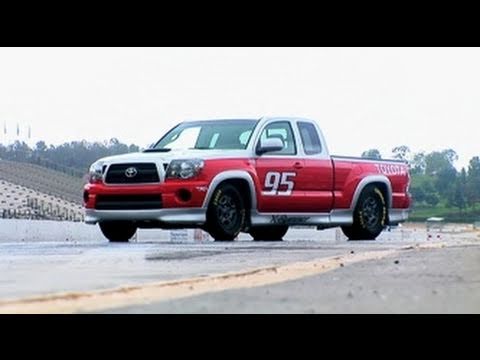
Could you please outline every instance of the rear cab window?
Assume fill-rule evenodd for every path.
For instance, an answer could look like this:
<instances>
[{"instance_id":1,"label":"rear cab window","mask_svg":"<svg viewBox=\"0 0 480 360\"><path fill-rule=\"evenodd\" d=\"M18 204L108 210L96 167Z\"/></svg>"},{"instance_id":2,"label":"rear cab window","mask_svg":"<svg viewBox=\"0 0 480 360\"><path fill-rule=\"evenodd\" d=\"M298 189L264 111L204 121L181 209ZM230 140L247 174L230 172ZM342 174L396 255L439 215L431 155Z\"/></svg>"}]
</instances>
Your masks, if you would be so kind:
<instances>
[{"instance_id":1,"label":"rear cab window","mask_svg":"<svg viewBox=\"0 0 480 360\"><path fill-rule=\"evenodd\" d=\"M297 123L303 145L303 148L306 155L310 155L321 154L322 150L321 142L316 128L313 123L305 122L299 122Z\"/></svg>"}]
</instances>

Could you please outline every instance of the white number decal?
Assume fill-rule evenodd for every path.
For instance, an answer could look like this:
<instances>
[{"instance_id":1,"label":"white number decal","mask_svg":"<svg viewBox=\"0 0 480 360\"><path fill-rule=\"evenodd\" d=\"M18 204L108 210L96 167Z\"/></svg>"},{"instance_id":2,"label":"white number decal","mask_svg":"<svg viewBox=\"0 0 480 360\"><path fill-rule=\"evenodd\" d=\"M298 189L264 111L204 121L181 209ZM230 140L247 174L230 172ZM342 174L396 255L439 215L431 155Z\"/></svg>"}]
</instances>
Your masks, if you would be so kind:
<instances>
[{"instance_id":1,"label":"white number decal","mask_svg":"<svg viewBox=\"0 0 480 360\"><path fill-rule=\"evenodd\" d=\"M285 172L281 173L277 172L267 172L265 179L265 188L269 190L263 191L261 195L272 196L276 195L283 196L290 196L295 184L293 181L288 179L288 177L295 177L297 173L291 172ZM278 189L281 185L287 186L287 190L279 191Z\"/></svg>"},{"instance_id":2,"label":"white number decal","mask_svg":"<svg viewBox=\"0 0 480 360\"><path fill-rule=\"evenodd\" d=\"M277 172L270 172L266 174L265 181L265 188L267 189L271 188L271 190L263 191L262 194L268 196L276 195L277 193L280 182L281 174Z\"/></svg>"}]
</instances>

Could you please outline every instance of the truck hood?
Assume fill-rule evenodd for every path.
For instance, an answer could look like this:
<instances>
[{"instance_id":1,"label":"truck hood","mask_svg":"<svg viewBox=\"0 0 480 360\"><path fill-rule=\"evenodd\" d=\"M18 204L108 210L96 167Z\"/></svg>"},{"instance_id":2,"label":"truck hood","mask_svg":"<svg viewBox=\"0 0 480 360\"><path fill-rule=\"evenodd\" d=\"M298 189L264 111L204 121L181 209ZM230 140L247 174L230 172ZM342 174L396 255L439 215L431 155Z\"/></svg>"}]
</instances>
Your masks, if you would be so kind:
<instances>
[{"instance_id":1,"label":"truck hood","mask_svg":"<svg viewBox=\"0 0 480 360\"><path fill-rule=\"evenodd\" d=\"M172 150L168 152L155 152L149 153L139 152L105 157L98 160L107 165L116 163L145 162L168 163L172 160L177 159L200 159L207 160L211 159L230 158L249 157L251 153L247 150L186 150L181 149L177 150Z\"/></svg>"}]
</instances>

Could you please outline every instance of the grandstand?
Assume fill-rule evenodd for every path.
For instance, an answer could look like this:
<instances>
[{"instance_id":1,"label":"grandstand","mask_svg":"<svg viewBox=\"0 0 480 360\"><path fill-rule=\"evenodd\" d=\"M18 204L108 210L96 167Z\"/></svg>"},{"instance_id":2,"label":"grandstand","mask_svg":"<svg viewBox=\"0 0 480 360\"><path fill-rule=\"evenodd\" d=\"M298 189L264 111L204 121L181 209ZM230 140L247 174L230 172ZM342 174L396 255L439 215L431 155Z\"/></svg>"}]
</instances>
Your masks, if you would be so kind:
<instances>
[{"instance_id":1,"label":"grandstand","mask_svg":"<svg viewBox=\"0 0 480 360\"><path fill-rule=\"evenodd\" d=\"M36 165L10 161L0 160L0 217L7 218L23 218L79 221L83 220L82 198L84 179L71 176Z\"/></svg>"}]
</instances>

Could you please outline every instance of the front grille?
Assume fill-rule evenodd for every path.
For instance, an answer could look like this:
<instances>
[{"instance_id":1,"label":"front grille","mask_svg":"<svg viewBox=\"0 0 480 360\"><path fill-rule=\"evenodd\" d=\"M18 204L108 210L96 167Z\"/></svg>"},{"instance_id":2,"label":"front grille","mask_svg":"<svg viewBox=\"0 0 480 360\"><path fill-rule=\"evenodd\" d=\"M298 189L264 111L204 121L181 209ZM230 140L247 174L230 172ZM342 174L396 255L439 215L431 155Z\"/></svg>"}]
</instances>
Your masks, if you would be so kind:
<instances>
[{"instance_id":1,"label":"front grille","mask_svg":"<svg viewBox=\"0 0 480 360\"><path fill-rule=\"evenodd\" d=\"M157 183L160 181L156 165L153 163L127 163L125 164L114 164L110 166L106 175L105 180L106 183L115 184L124 184L147 183ZM127 172L127 169L131 169L131 167L134 171Z\"/></svg>"},{"instance_id":2,"label":"front grille","mask_svg":"<svg viewBox=\"0 0 480 360\"><path fill-rule=\"evenodd\" d=\"M162 208L162 198L160 194L155 195L98 195L96 198L96 204L95 208L99 210L137 210L160 209Z\"/></svg>"}]
</instances>

